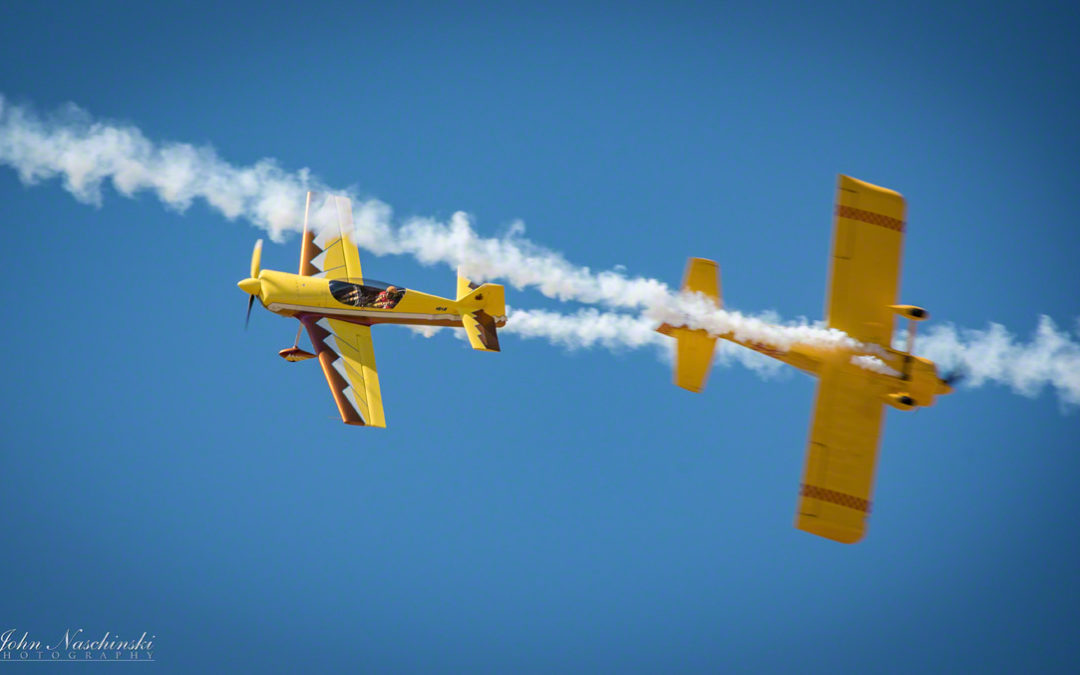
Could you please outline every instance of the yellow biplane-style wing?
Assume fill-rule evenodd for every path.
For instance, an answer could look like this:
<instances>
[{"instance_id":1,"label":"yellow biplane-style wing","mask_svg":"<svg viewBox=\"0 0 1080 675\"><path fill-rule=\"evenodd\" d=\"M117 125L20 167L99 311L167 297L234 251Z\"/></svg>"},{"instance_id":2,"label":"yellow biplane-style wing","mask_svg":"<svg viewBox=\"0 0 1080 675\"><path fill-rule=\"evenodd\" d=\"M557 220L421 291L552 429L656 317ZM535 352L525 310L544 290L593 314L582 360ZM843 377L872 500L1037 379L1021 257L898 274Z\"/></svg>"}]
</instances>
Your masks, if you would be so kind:
<instances>
[{"instance_id":1,"label":"yellow biplane-style wing","mask_svg":"<svg viewBox=\"0 0 1080 675\"><path fill-rule=\"evenodd\" d=\"M839 542L854 543L862 538L870 506L884 407L882 398L869 371L848 363L826 365L821 369L796 522L798 528ZM826 312L828 326L842 330L859 341L889 348L895 324L893 306L897 301L906 204L899 193L841 175L838 182L832 261Z\"/></svg>"},{"instance_id":2,"label":"yellow biplane-style wing","mask_svg":"<svg viewBox=\"0 0 1080 675\"><path fill-rule=\"evenodd\" d=\"M894 326L894 314L889 306L897 303L901 255L905 222L905 203L901 194L841 174L839 178L836 205L832 261L826 310L826 325L843 331L860 341L890 347Z\"/></svg>"},{"instance_id":3,"label":"yellow biplane-style wing","mask_svg":"<svg viewBox=\"0 0 1080 675\"><path fill-rule=\"evenodd\" d=\"M302 240L299 275L322 277L333 280L349 280L355 283L362 283L362 274L358 251L352 237L353 225L351 203L347 198L330 195L325 197L319 193L309 192L307 196L304 231Z\"/></svg>"},{"instance_id":4,"label":"yellow biplane-style wing","mask_svg":"<svg viewBox=\"0 0 1080 675\"><path fill-rule=\"evenodd\" d=\"M871 379L864 369L846 363L825 368L820 375L795 527L842 543L855 543L863 537L871 504L874 476L884 409L881 399L873 393Z\"/></svg>"},{"instance_id":5,"label":"yellow biplane-style wing","mask_svg":"<svg viewBox=\"0 0 1080 675\"><path fill-rule=\"evenodd\" d=\"M386 427L378 376L376 368L370 327L333 319L324 318L317 321L305 319L304 323L343 420L347 424Z\"/></svg>"}]
</instances>

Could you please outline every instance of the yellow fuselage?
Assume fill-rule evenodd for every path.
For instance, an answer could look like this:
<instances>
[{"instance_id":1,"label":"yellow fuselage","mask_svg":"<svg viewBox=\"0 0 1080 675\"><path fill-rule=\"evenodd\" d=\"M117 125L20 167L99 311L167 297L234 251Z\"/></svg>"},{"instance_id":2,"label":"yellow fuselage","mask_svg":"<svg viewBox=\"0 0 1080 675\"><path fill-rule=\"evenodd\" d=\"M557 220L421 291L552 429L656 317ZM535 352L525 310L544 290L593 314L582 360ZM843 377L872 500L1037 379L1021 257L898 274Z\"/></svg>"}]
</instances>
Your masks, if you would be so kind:
<instances>
[{"instance_id":1,"label":"yellow fuselage","mask_svg":"<svg viewBox=\"0 0 1080 675\"><path fill-rule=\"evenodd\" d=\"M269 270L261 270L257 278L241 281L241 287L259 298L266 309L283 316L293 317L307 314L331 317L368 325L383 323L459 327L463 325L461 316L481 309L483 303L467 298L454 300L407 289L393 308L357 307L339 302L331 293L328 279ZM506 316L494 317L497 326L505 326Z\"/></svg>"},{"instance_id":2,"label":"yellow fuselage","mask_svg":"<svg viewBox=\"0 0 1080 675\"><path fill-rule=\"evenodd\" d=\"M786 350L777 349L751 341L737 339L731 333L718 336L793 366L809 374L818 376L825 367L860 368L890 405L904 409L933 405L935 396L952 392L952 388L938 377L935 364L930 360L893 349L885 349L878 353L831 347L825 348L799 343ZM894 375L870 370L856 364L853 359L863 356L874 356L899 375ZM906 401L903 397L909 397L911 401Z\"/></svg>"}]
</instances>

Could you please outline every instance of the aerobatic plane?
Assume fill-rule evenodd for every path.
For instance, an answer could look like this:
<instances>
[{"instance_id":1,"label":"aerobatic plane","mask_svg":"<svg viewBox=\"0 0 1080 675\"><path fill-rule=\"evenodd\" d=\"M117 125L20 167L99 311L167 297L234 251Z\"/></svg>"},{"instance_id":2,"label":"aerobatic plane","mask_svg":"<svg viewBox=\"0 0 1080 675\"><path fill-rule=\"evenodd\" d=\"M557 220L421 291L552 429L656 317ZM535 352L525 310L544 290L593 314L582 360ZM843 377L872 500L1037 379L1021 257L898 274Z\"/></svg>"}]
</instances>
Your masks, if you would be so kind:
<instances>
[{"instance_id":1,"label":"aerobatic plane","mask_svg":"<svg viewBox=\"0 0 1080 675\"><path fill-rule=\"evenodd\" d=\"M301 325L293 345L278 352L283 359L295 362L317 357L345 424L378 427L386 426L372 342L371 325L383 323L456 327L463 327L474 350L499 351L497 328L506 325L504 287L496 284L475 285L458 273L456 299L448 299L363 277L357 247L354 240L351 204L347 198L308 192L298 274L260 269L262 240L255 243L249 277L237 283L250 296L247 311L248 320L256 297L271 312L298 319ZM300 333L306 329L315 353L299 348Z\"/></svg>"},{"instance_id":2,"label":"aerobatic plane","mask_svg":"<svg viewBox=\"0 0 1080 675\"><path fill-rule=\"evenodd\" d=\"M933 405L936 396L949 393L954 377L940 378L934 363L912 354L916 322L928 319L927 311L919 307L897 304L902 245L905 226L905 201L899 193L842 175L838 183L829 287L826 298L826 325L844 332L860 344L852 347L825 347L799 343L784 347L758 343L731 333L714 335L700 329L662 324L656 330L677 339L674 384L694 392L702 391L710 368L717 338L726 339L782 361L819 378L795 525L807 532L844 543L855 543L864 537L870 506L885 404L906 411ZM690 258L681 290L704 295L718 308L722 307L718 265L709 259ZM892 348L895 316L909 319L905 350Z\"/></svg>"}]
</instances>

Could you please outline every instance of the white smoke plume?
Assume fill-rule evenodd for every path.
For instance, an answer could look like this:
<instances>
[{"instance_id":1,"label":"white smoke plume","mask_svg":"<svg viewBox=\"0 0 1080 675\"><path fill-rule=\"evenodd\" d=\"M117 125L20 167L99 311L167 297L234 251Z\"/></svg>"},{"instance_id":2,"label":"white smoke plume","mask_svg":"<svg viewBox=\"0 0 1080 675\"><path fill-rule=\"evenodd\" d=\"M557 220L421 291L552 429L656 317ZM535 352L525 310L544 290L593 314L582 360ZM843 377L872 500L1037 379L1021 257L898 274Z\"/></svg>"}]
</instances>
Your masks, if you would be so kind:
<instances>
[{"instance_id":1,"label":"white smoke plume","mask_svg":"<svg viewBox=\"0 0 1080 675\"><path fill-rule=\"evenodd\" d=\"M272 160L262 160L250 167L235 167L221 159L213 149L181 143L153 143L135 127L96 121L73 105L48 120L21 106L9 104L0 96L0 162L12 166L27 185L56 177L78 200L97 205L102 201L102 185L109 181L118 193L130 197L141 191L151 191L169 207L183 211L199 198L230 219L244 218L280 240L285 232L301 230L307 190L335 192L315 179L306 168L290 174ZM738 313L719 310L703 299L673 293L665 283L612 270L594 272L524 238L520 222L503 238L480 237L466 214L458 211L446 222L417 217L395 225L391 208L382 201L352 196L357 245L375 254L408 254L425 264L443 263L464 269L473 279L504 279L517 288L533 287L549 298L628 309L646 309L651 319L703 328L715 334L734 332L738 337L785 349L797 341L823 345L855 345L845 334L806 324L778 327Z\"/></svg>"},{"instance_id":2,"label":"white smoke plume","mask_svg":"<svg viewBox=\"0 0 1080 675\"><path fill-rule=\"evenodd\" d=\"M1060 400L1067 405L1080 405L1080 344L1066 331L1059 329L1050 317L1041 315L1033 337L1026 343L1018 340L1000 324L992 323L985 330L959 329L949 324L933 326L916 343L916 351L938 363L939 370L946 372L957 370L964 375L964 385L976 387L991 382L1006 386L1025 396L1035 396L1048 386L1055 390ZM1080 338L1080 321L1075 332Z\"/></svg>"},{"instance_id":3,"label":"white smoke plume","mask_svg":"<svg viewBox=\"0 0 1080 675\"><path fill-rule=\"evenodd\" d=\"M267 231L275 238L302 222L306 191L314 185L306 169L293 173L283 171L273 160L262 160L249 167L237 168L221 160L213 149L180 143L154 144L134 127L95 122L84 112L71 104L50 119L43 119L24 107L10 104L0 94L0 162L14 167L23 183L33 184L46 179L59 178L65 188L79 201L100 206L102 185L107 179L120 194L130 197L141 191L150 190L167 206L183 211L196 199L202 199L229 219L243 218Z\"/></svg>"},{"instance_id":4,"label":"white smoke plume","mask_svg":"<svg viewBox=\"0 0 1080 675\"><path fill-rule=\"evenodd\" d=\"M993 323L985 330L960 329L948 324L933 327L916 341L916 353L935 361L941 374L957 372L963 375L962 386L979 387L989 383L1003 385L1024 396L1035 397L1047 387L1053 388L1062 403L1068 406L1080 406L1080 320L1077 324L1076 339L1066 331L1059 329L1049 317L1042 315L1032 338L1025 343L1010 334L1002 325ZM601 347L608 349L633 349L650 346L670 349L675 341L654 331L657 322L646 317L586 309L573 314L515 309L510 314L511 320L503 330L529 338L541 338L570 349ZM716 363L724 365L735 361L755 371L772 374L780 367L779 362L729 342L720 342L718 346ZM852 357L853 363L868 370L894 376L900 374L873 354Z\"/></svg>"},{"instance_id":5,"label":"white smoke plume","mask_svg":"<svg viewBox=\"0 0 1080 675\"><path fill-rule=\"evenodd\" d=\"M13 167L26 185L57 177L76 199L98 206L102 201L102 185L109 182L118 193L130 197L142 191L152 191L165 205L183 212L199 198L229 219L242 218L267 231L274 240L281 241L285 232L301 230L306 192L310 190L348 194L320 183L306 168L290 173L268 158L247 167L236 167L221 159L212 148L180 143L154 143L133 126L96 121L72 104L47 119L22 106L9 104L0 94L0 162ZM478 236L467 213L456 212L447 223L427 218L412 218L396 226L390 206L376 199L361 199L352 193L357 244L376 255L407 254L426 264L445 263L454 268L461 266L477 279L500 278L519 288L534 287L550 298L631 308L660 303L671 293L667 286L658 280L627 276L615 271L593 272L523 238L524 227L518 222L502 239Z\"/></svg>"},{"instance_id":6,"label":"white smoke plume","mask_svg":"<svg viewBox=\"0 0 1080 675\"><path fill-rule=\"evenodd\" d=\"M902 373L890 367L881 359L875 356L863 355L851 357L851 363L862 368L892 377L900 377Z\"/></svg>"},{"instance_id":7,"label":"white smoke plume","mask_svg":"<svg viewBox=\"0 0 1080 675\"><path fill-rule=\"evenodd\" d=\"M542 339L571 350L599 347L612 351L654 347L667 363L673 362L672 351L676 341L655 331L657 322L646 316L635 316L586 308L569 315L545 310L508 308L510 320L501 331L525 338ZM735 362L761 374L772 375L781 371L783 366L780 362L753 351L729 342L718 342L714 362L723 366Z\"/></svg>"},{"instance_id":8,"label":"white smoke plume","mask_svg":"<svg viewBox=\"0 0 1080 675\"><path fill-rule=\"evenodd\" d=\"M660 322L685 325L785 349L797 342L875 352L872 346L860 345L843 333L805 322L778 326L764 318L717 309L703 297L674 293L665 283L612 270L594 272L526 239L520 222L500 239L478 236L468 215L458 211L446 222L417 217L396 223L390 206L376 199L360 199L352 195L357 244L375 255L406 254L425 264L441 263L463 268L475 279L501 279L520 289L530 286L549 298L640 311L639 317L588 310L569 316L517 309L512 330L524 337L540 337L564 346L639 347L659 344L663 338L651 330ZM97 121L72 104L52 116L41 116L25 106L11 104L0 94L0 163L12 167L26 185L55 178L78 200L100 206L104 184L129 197L148 190L169 207L182 212L199 198L230 220L241 218L263 229L275 240L302 227L306 191L313 190L348 194L321 184L306 168L290 173L268 158L246 167L231 166L211 148L150 140L135 126ZM932 330L921 344L927 353L945 364L962 364L971 374L970 383L999 382L1027 395L1050 383L1065 403L1080 403L1080 359L1077 344L1044 317L1034 341L1028 345L1015 343L1002 326L993 325L986 331ZM721 343L718 361L736 358L759 371L772 361L755 354Z\"/></svg>"}]
</instances>

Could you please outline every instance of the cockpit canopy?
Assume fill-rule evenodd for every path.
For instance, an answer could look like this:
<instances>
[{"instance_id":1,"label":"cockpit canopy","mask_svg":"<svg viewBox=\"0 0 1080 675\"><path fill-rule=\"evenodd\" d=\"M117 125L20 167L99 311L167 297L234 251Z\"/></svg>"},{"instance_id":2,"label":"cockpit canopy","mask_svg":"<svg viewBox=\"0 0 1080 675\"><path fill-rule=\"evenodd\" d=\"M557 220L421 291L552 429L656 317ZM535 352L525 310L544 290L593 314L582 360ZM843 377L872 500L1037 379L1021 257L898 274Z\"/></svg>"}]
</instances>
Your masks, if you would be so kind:
<instances>
[{"instance_id":1,"label":"cockpit canopy","mask_svg":"<svg viewBox=\"0 0 1080 675\"><path fill-rule=\"evenodd\" d=\"M359 282L339 280L331 280L329 284L331 295L340 303L351 306L358 307L384 309L393 309L405 294L406 290L403 286L399 286L366 278Z\"/></svg>"}]
</instances>

